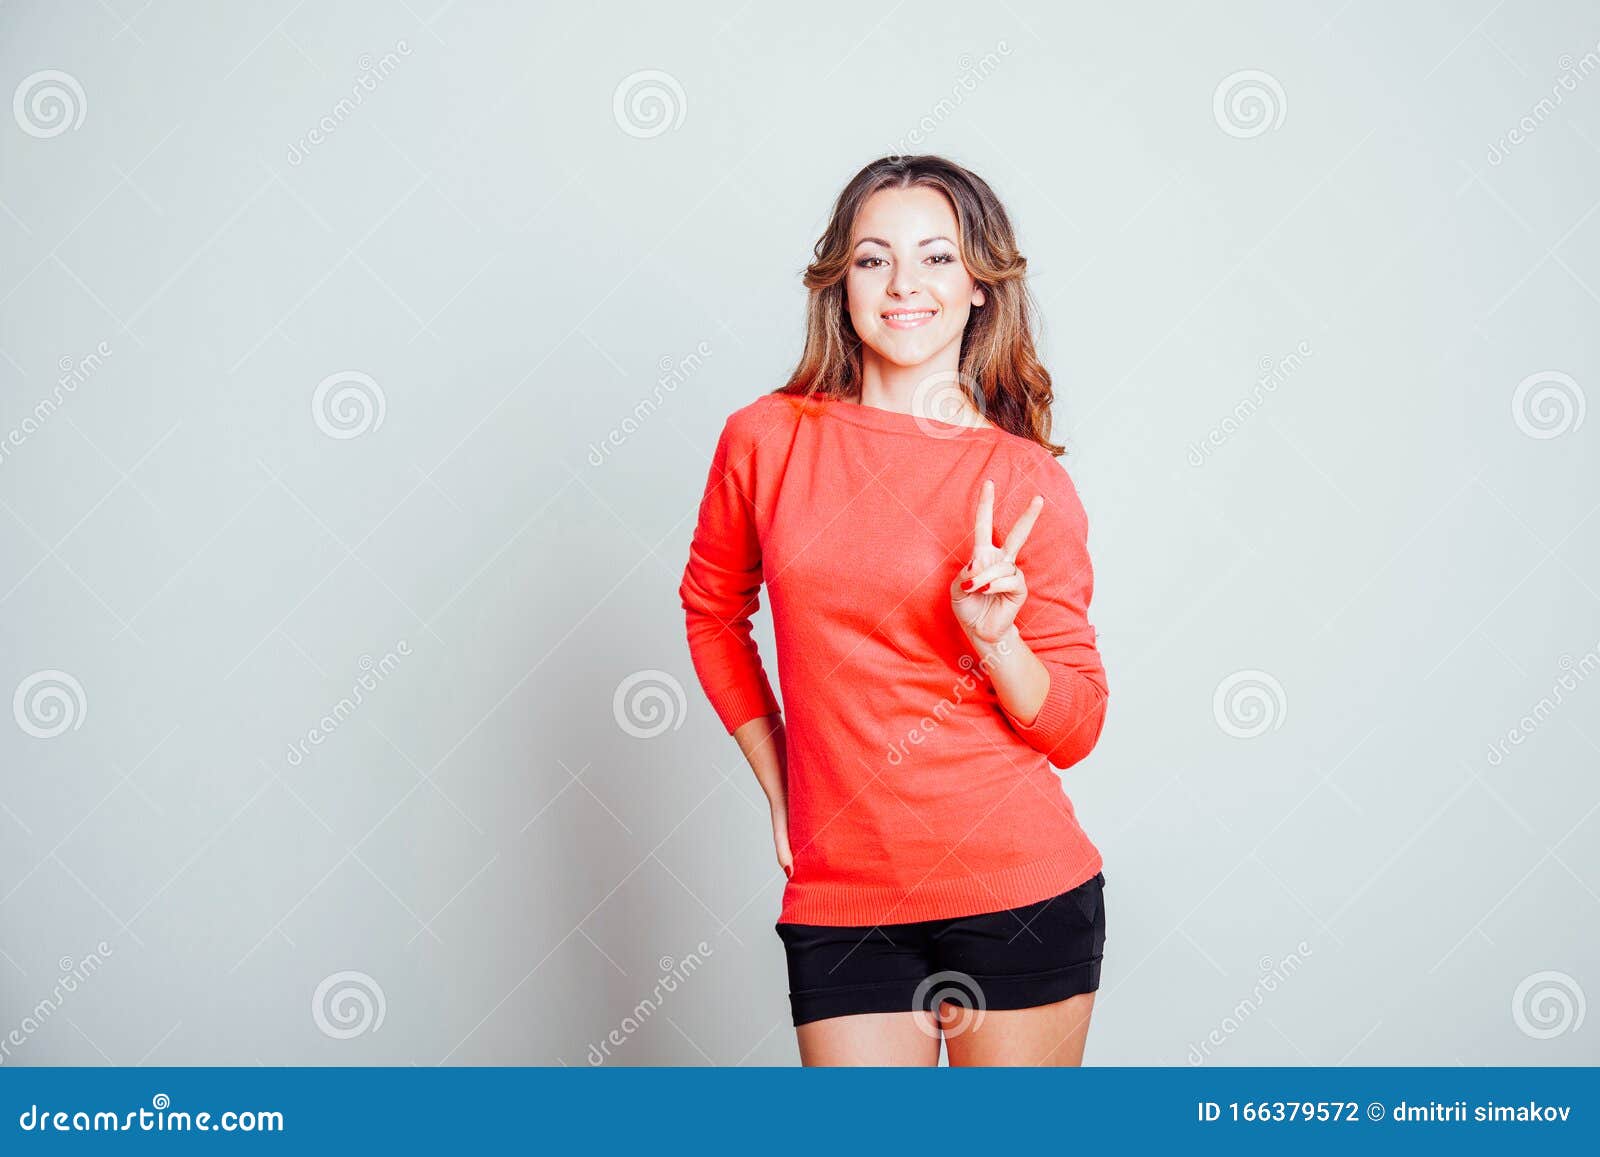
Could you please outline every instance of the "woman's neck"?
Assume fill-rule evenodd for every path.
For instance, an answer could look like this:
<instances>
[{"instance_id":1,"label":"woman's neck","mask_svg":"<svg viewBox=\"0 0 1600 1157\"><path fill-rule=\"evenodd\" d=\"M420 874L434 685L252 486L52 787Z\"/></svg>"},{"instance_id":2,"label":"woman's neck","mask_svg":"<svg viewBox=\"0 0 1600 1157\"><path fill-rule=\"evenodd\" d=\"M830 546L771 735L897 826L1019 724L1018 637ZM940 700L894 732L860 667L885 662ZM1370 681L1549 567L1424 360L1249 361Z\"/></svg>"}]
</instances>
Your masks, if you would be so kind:
<instances>
[{"instance_id":1,"label":"woman's neck","mask_svg":"<svg viewBox=\"0 0 1600 1157\"><path fill-rule=\"evenodd\" d=\"M863 381L855 402L880 409L929 417L955 425L994 426L975 404L959 373L959 346L950 357L945 351L916 366L900 366L885 362L868 349L864 351L862 373Z\"/></svg>"}]
</instances>

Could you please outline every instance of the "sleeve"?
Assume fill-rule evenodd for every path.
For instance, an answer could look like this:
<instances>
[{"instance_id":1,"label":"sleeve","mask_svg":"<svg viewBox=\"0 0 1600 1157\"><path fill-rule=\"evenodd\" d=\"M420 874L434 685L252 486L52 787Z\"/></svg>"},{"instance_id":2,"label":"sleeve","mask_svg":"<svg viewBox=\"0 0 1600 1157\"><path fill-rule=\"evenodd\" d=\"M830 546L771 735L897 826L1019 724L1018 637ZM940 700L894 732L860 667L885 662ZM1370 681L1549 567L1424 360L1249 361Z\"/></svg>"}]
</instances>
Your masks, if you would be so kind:
<instances>
[{"instance_id":1,"label":"sleeve","mask_svg":"<svg viewBox=\"0 0 1600 1157\"><path fill-rule=\"evenodd\" d=\"M1048 693L1036 717L1025 725L1001 708L1014 731L1058 768L1067 769L1086 757L1096 744L1104 725L1108 695L1105 671L1087 615L1093 591L1093 571L1087 547L1087 516L1070 476L1053 458L1019 470L1013 480L1009 521L995 525L1009 527L1038 493L1046 502L1016 561L1026 580L1028 595L1015 620L1018 632L1050 674Z\"/></svg>"},{"instance_id":2,"label":"sleeve","mask_svg":"<svg viewBox=\"0 0 1600 1157\"><path fill-rule=\"evenodd\" d=\"M752 718L781 712L752 636L751 617L759 607L759 590L763 580L760 546L752 505L754 460L749 446L738 435L739 424L731 416L724 426L715 449L679 593L686 614L688 643L695 671L712 708L729 734Z\"/></svg>"}]
</instances>

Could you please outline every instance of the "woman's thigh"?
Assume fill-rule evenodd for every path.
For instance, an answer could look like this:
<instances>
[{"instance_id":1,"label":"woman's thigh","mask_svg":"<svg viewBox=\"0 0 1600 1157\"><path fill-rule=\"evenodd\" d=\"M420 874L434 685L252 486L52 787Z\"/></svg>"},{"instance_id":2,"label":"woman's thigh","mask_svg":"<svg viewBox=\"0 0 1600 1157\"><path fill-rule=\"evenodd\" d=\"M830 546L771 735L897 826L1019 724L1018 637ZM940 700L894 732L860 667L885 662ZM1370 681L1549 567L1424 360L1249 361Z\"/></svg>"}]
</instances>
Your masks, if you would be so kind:
<instances>
[{"instance_id":1,"label":"woman's thigh","mask_svg":"<svg viewBox=\"0 0 1600 1157\"><path fill-rule=\"evenodd\" d=\"M1052 1004L1016 1009L986 1009L981 1014L955 1009L944 1039L950 1066L1051 1066L1070 1067L1081 1066L1096 993L1086 992Z\"/></svg>"},{"instance_id":2,"label":"woman's thigh","mask_svg":"<svg viewBox=\"0 0 1600 1157\"><path fill-rule=\"evenodd\" d=\"M940 1046L940 1031L931 1013L923 1011L865 1013L832 1017L803 1024L795 1028L803 1066L937 1066Z\"/></svg>"},{"instance_id":3,"label":"woman's thigh","mask_svg":"<svg viewBox=\"0 0 1600 1157\"><path fill-rule=\"evenodd\" d=\"M1003 911L915 924L859 928L780 924L775 927L785 944L802 1063L806 1065L937 1065L942 1035L952 1065L1081 1065L1106 934L1102 874L1051 899Z\"/></svg>"},{"instance_id":4,"label":"woman's thigh","mask_svg":"<svg viewBox=\"0 0 1600 1157\"><path fill-rule=\"evenodd\" d=\"M1036 904L953 921L934 936L936 961L953 976L964 977L971 992L959 995L966 1008L943 1004L946 1045L951 1065L1081 1066L1106 939L1103 872L1078 887Z\"/></svg>"}]
</instances>

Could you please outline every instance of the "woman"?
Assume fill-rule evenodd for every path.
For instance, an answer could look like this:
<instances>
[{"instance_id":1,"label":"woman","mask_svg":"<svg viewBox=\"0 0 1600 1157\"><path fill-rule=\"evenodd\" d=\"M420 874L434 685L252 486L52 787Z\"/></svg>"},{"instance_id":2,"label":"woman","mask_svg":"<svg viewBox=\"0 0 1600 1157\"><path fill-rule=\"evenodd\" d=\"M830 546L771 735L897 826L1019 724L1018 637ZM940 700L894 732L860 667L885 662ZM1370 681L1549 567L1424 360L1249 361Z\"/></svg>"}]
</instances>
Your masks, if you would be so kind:
<instances>
[{"instance_id":1,"label":"woman","mask_svg":"<svg viewBox=\"0 0 1600 1157\"><path fill-rule=\"evenodd\" d=\"M1031 340L1024 265L1005 211L982 178L939 156L876 160L844 188L804 278L810 292L806 350L788 384L732 413L719 436L680 590L695 670L713 708L744 753L770 802L777 859L788 878L776 930L785 947L794 1021L803 1064L937 1065L942 1036L951 1065L1081 1063L1105 942L1102 862L1050 767L1069 768L1091 751L1103 727L1108 687L1087 613L1092 587L1085 512L1049 438L1052 387ZM768 586L787 718L783 718L750 630L763 578Z\"/></svg>"}]
</instances>

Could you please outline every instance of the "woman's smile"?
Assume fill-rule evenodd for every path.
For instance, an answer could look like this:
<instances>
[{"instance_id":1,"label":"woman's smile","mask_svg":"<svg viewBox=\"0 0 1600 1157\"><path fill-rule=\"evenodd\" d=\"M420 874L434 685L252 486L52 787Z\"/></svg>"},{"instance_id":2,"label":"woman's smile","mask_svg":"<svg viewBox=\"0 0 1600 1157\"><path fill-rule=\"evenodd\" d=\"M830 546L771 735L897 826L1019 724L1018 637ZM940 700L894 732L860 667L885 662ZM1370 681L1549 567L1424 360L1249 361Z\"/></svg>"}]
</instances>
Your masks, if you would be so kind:
<instances>
[{"instance_id":1,"label":"woman's smile","mask_svg":"<svg viewBox=\"0 0 1600 1157\"><path fill-rule=\"evenodd\" d=\"M886 325L893 329L913 329L925 324L933 319L939 311L935 309L923 310L899 310L891 312L886 312L881 315Z\"/></svg>"}]
</instances>

